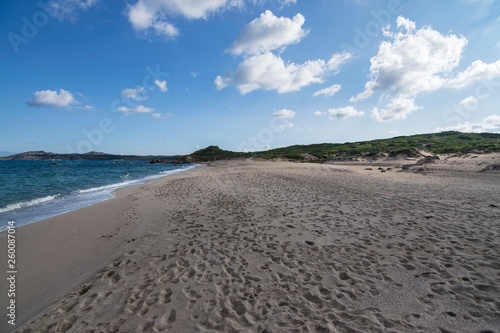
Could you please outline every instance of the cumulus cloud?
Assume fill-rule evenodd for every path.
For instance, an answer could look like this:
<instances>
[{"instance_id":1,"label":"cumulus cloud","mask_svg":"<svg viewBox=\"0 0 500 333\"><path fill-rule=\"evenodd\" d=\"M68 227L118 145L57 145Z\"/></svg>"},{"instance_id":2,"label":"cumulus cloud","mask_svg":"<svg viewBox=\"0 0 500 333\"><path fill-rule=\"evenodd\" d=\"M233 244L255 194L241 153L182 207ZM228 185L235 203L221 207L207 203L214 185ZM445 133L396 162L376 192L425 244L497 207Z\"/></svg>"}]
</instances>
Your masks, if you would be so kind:
<instances>
[{"instance_id":1,"label":"cumulus cloud","mask_svg":"<svg viewBox=\"0 0 500 333\"><path fill-rule=\"evenodd\" d=\"M465 37L451 34L445 35L429 27L417 28L414 22L400 16L396 22L399 29L396 33L387 30L383 33L392 40L380 43L378 54L370 60L371 64L370 71L371 80L365 84L365 90L356 96L351 98L351 102L369 98L374 92L388 90L396 94L405 94L409 96L415 96L421 92L437 90L443 88L461 89L483 80L490 80L500 77L500 60L493 63L487 64L480 60L474 61L467 69L453 76L459 64L468 41Z\"/></svg>"},{"instance_id":2,"label":"cumulus cloud","mask_svg":"<svg viewBox=\"0 0 500 333\"><path fill-rule=\"evenodd\" d=\"M421 109L421 107L416 105L414 99L407 97L403 95L398 96L398 97L391 99L387 105L383 109L374 108L372 112L372 119L378 122L389 121L403 119L407 118L408 115L417 110Z\"/></svg>"},{"instance_id":3,"label":"cumulus cloud","mask_svg":"<svg viewBox=\"0 0 500 333\"><path fill-rule=\"evenodd\" d=\"M190 19L205 19L211 14L221 10L233 7L242 7L242 0L206 0L202 1L198 0L139 0L128 6L127 13L129 21L137 31L144 32L153 31L158 34L170 38L177 36L179 33L178 29L167 20L168 17L181 16Z\"/></svg>"},{"instance_id":4,"label":"cumulus cloud","mask_svg":"<svg viewBox=\"0 0 500 333\"><path fill-rule=\"evenodd\" d=\"M33 93L32 99L27 101L27 105L35 107L50 107L57 108L74 109L89 110L94 108L89 105L81 106L81 102L76 99L72 93L63 89L59 89L58 91L54 90L47 90L37 91Z\"/></svg>"},{"instance_id":5,"label":"cumulus cloud","mask_svg":"<svg viewBox=\"0 0 500 333\"><path fill-rule=\"evenodd\" d=\"M260 17L255 19L244 27L238 38L229 50L231 53L240 55L245 54L253 55L270 51L285 47L288 45L298 43L308 32L302 28L305 21L304 16L300 13L292 18L280 17L275 16L270 10L266 10Z\"/></svg>"},{"instance_id":6,"label":"cumulus cloud","mask_svg":"<svg viewBox=\"0 0 500 333\"><path fill-rule=\"evenodd\" d=\"M376 91L390 90L396 94L414 95L426 91L433 91L442 87L451 73L459 64L464 49L468 42L466 38L453 35L444 35L428 26L417 30L415 23L401 16L396 19L399 32L394 33L387 30L383 33L392 40L380 43L378 54L371 58L370 75L372 79L366 83L364 91L351 99L351 101L356 101L370 97Z\"/></svg>"},{"instance_id":7,"label":"cumulus cloud","mask_svg":"<svg viewBox=\"0 0 500 333\"><path fill-rule=\"evenodd\" d=\"M433 132L452 131L468 132L477 133L492 132L496 133L500 132L500 115L492 115L482 119L480 123L473 123L467 122L460 124L452 126L444 127L439 127L433 130L435 131Z\"/></svg>"},{"instance_id":8,"label":"cumulus cloud","mask_svg":"<svg viewBox=\"0 0 500 333\"><path fill-rule=\"evenodd\" d=\"M156 80L154 81L155 85L157 85L161 92L168 92L167 81L163 80Z\"/></svg>"},{"instance_id":9,"label":"cumulus cloud","mask_svg":"<svg viewBox=\"0 0 500 333\"><path fill-rule=\"evenodd\" d=\"M129 88L122 90L121 94L124 97L134 101L142 101L147 99L146 91L144 87L140 86L139 86L135 88Z\"/></svg>"},{"instance_id":10,"label":"cumulus cloud","mask_svg":"<svg viewBox=\"0 0 500 333\"><path fill-rule=\"evenodd\" d=\"M322 59L307 61L302 64L286 63L281 57L269 52L249 57L242 62L234 73L227 74L224 76L218 76L215 80L216 87L220 90L229 86L235 86L243 95L258 89L267 90L275 90L279 93L285 93L297 91L304 87L314 83L323 83L326 75L330 70L327 63Z\"/></svg>"},{"instance_id":11,"label":"cumulus cloud","mask_svg":"<svg viewBox=\"0 0 500 333\"><path fill-rule=\"evenodd\" d=\"M235 86L241 94L246 94L255 90L275 90L279 93L285 93L297 91L304 87L314 83L323 83L327 74L337 73L340 66L351 58L352 54L346 52L335 54L327 61L320 59L307 61L301 64L286 62L280 56L271 52L294 43L298 43L307 33L302 27L305 21L304 16L299 13L294 18L276 17L271 11L267 11L258 18L248 24L230 49L233 54L243 55L244 59L239 65L235 72L217 76L214 82L218 90L231 86Z\"/></svg>"},{"instance_id":12,"label":"cumulus cloud","mask_svg":"<svg viewBox=\"0 0 500 333\"><path fill-rule=\"evenodd\" d=\"M364 112L356 110L355 108L351 106L347 106L347 107L329 109L326 113L327 114L328 114L330 119L336 119L341 118L343 119L353 117L358 117L364 115Z\"/></svg>"},{"instance_id":13,"label":"cumulus cloud","mask_svg":"<svg viewBox=\"0 0 500 333\"><path fill-rule=\"evenodd\" d=\"M302 64L288 63L287 65L282 58L271 53L264 53L245 59L239 66L236 72L223 76L217 76L215 83L218 89L222 89L229 86L236 86L242 95L258 89L267 90L275 90L279 93L285 93L299 90L303 87L315 83L322 83L325 70L325 62L322 60L308 61Z\"/></svg>"},{"instance_id":14,"label":"cumulus cloud","mask_svg":"<svg viewBox=\"0 0 500 333\"><path fill-rule=\"evenodd\" d=\"M52 16L59 20L66 20L64 19L74 20L76 17L78 12L86 10L96 5L100 0L63 0L65 1L57 0L51 0L43 4L42 3L43 8Z\"/></svg>"},{"instance_id":15,"label":"cumulus cloud","mask_svg":"<svg viewBox=\"0 0 500 333\"><path fill-rule=\"evenodd\" d=\"M134 107L128 107L124 106L118 107L118 111L128 114L143 113L150 113L154 111L154 109L152 108L146 107L142 105L138 105Z\"/></svg>"},{"instance_id":16,"label":"cumulus cloud","mask_svg":"<svg viewBox=\"0 0 500 333\"><path fill-rule=\"evenodd\" d=\"M317 110L312 113L316 116L322 116L323 114L324 113L318 110Z\"/></svg>"},{"instance_id":17,"label":"cumulus cloud","mask_svg":"<svg viewBox=\"0 0 500 333\"><path fill-rule=\"evenodd\" d=\"M315 97L323 95L326 96L331 96L340 91L341 87L340 85L336 84L331 86L320 90L313 93L314 98Z\"/></svg>"},{"instance_id":18,"label":"cumulus cloud","mask_svg":"<svg viewBox=\"0 0 500 333\"><path fill-rule=\"evenodd\" d=\"M270 115L273 116L273 117L283 119L290 119L294 118L296 114L293 110L286 109L282 109L280 110L275 112Z\"/></svg>"},{"instance_id":19,"label":"cumulus cloud","mask_svg":"<svg viewBox=\"0 0 500 333\"><path fill-rule=\"evenodd\" d=\"M384 29L384 35L390 39L381 43L377 54L370 59L370 80L366 82L364 91L355 96L351 97L350 101L354 102L368 98L377 92L384 92L383 98L389 96L390 100L383 109L373 108L372 118L376 121L384 121L400 119L404 119L411 113L421 108L415 104L415 99L420 93L436 91L442 89L462 89L475 83L494 79L500 77L500 60L493 63L487 64L480 60L475 61L467 68L461 72L457 70L468 42L465 37L452 34L443 34L435 30L430 26L418 28L414 22L401 16L396 19L398 31L393 33L390 28Z\"/></svg>"}]
</instances>

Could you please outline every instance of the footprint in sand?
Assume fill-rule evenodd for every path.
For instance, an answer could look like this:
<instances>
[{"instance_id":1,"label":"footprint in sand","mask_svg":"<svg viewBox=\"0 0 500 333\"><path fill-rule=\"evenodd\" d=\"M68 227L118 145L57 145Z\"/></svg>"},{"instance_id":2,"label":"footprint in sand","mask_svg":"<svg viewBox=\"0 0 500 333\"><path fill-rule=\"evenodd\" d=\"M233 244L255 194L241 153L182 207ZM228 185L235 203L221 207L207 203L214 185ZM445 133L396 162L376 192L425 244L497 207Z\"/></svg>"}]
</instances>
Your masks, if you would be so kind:
<instances>
[{"instance_id":1,"label":"footprint in sand","mask_svg":"<svg viewBox=\"0 0 500 333\"><path fill-rule=\"evenodd\" d=\"M153 328L155 332L160 332L164 331L170 327L176 320L176 311L172 308L171 311L166 313L159 319L157 321Z\"/></svg>"}]
</instances>

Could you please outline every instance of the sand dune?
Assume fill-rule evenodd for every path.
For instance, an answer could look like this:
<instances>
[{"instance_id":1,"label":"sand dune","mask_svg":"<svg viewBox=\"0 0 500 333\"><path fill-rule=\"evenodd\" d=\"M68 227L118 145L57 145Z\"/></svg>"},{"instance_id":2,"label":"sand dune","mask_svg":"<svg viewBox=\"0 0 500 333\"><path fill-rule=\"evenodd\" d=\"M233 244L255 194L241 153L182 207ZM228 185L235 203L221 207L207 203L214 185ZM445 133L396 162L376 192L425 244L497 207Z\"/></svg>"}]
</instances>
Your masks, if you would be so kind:
<instances>
[{"instance_id":1,"label":"sand dune","mask_svg":"<svg viewBox=\"0 0 500 333\"><path fill-rule=\"evenodd\" d=\"M72 240L75 251L73 262L85 261L89 251L83 242L91 238L104 243L106 252L100 260L102 264L79 285L65 273L63 257L58 271L46 273L68 277L66 293L21 327L18 332L417 332L500 332L500 176L493 173L402 173L393 168L384 172L364 170L366 166L350 166L257 162L220 162L124 191L106 204L91 207L97 216L115 211L116 219L87 238L84 225L79 230L82 242ZM42 243L25 250L25 265L30 264L28 254ZM74 221L76 215L71 213L60 218ZM38 299L25 300L26 307ZM54 237L64 228L61 224Z\"/></svg>"}]
</instances>

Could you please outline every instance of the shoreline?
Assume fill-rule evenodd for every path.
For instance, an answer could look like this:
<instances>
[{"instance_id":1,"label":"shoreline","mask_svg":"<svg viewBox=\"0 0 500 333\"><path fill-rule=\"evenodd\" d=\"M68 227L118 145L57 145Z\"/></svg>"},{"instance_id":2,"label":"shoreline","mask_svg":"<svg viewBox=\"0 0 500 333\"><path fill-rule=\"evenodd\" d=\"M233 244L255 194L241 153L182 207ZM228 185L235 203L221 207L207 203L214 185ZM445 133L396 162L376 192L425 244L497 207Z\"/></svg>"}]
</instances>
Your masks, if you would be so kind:
<instances>
[{"instance_id":1,"label":"shoreline","mask_svg":"<svg viewBox=\"0 0 500 333\"><path fill-rule=\"evenodd\" d=\"M390 171L364 170L365 166L322 165L281 162L221 161L118 191L113 199L18 229L19 289L18 323L25 322L24 328L61 329L74 332L100 327L108 330L193 332L234 330L288 332L294 329L312 330L316 327L376 332L392 329L399 332L432 331L440 327L452 331L458 328L491 329L500 326L499 305L492 302L500 293L494 267L500 268L500 259L491 252L500 247L495 234L500 231L498 207L494 207L500 187L499 174L471 174L458 177L438 170L430 174Z\"/></svg>"},{"instance_id":2,"label":"shoreline","mask_svg":"<svg viewBox=\"0 0 500 333\"><path fill-rule=\"evenodd\" d=\"M122 233L127 232L133 234L133 229L129 223L123 222L123 214L127 211L127 207L131 201L128 197L141 190L145 186L149 187L164 179L174 177L184 173L196 170L198 166L193 168L170 174L116 190L112 198L55 216L35 222L16 227L17 253L19 271L24 273L18 275L18 296L15 303L24 308L21 314L18 313L19 322L24 324L30 319L52 303L58 298L63 297L71 288L88 280L96 273L101 270L106 262L123 255L123 251L134 246L107 242L107 235L118 232L123 228ZM0 242L2 253L7 253L6 233L0 231ZM1 260L0 269L6 273L6 260ZM0 330L7 329L12 329L12 327L0 325ZM74 260L74 256L86 258L84 260ZM29 263L23 262L23 257L29 257ZM57 276L64 271L64 277ZM37 300L36 304L32 303L33 298Z\"/></svg>"},{"instance_id":3,"label":"shoreline","mask_svg":"<svg viewBox=\"0 0 500 333\"><path fill-rule=\"evenodd\" d=\"M49 204L57 204L50 213L45 213L42 218L32 216L28 217L23 216L22 223L18 228L27 225L40 222L44 220L59 216L112 199L117 191L131 187L138 186L154 180L172 175L181 172L190 170L200 166L200 164L193 164L186 168L176 169L162 172L158 174L153 174L145 177L117 183L113 183L93 188L76 190L71 193L52 195L46 197L23 201L8 205L6 207L35 202L33 205L27 205L23 207L9 211L1 212L0 215L5 214L12 213L19 209L24 210L22 214L26 214L25 210L34 210L44 208L47 203L45 199L51 197ZM86 193L92 193L96 198L89 197L81 198L77 201L62 202L71 198ZM19 218L5 218L6 222L13 220L19 223ZM0 229L0 233L4 232L8 227L3 225ZM57 203L53 201L59 201Z\"/></svg>"}]
</instances>

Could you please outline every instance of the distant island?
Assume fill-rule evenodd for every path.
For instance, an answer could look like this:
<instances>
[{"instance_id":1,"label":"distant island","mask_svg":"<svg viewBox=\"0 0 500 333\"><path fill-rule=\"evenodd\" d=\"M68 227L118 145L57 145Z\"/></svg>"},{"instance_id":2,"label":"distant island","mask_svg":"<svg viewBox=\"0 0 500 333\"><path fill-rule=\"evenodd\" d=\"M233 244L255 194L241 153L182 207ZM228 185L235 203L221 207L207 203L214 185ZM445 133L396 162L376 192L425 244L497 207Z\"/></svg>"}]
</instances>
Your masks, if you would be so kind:
<instances>
[{"instance_id":1,"label":"distant island","mask_svg":"<svg viewBox=\"0 0 500 333\"><path fill-rule=\"evenodd\" d=\"M405 156L410 157L422 157L428 154L463 154L472 152L479 153L485 153L500 152L500 134L490 133L465 133L452 131L437 133L406 136L349 143L328 143L305 145L296 145L264 151L252 152L234 152L221 149L217 146L210 146L196 151L188 155L164 156L157 156L151 155L145 156L108 154L94 151L82 154L60 154L41 151L33 151L0 158L0 160L147 160L151 163L193 163L229 159L257 158L267 160L280 159L296 161L322 163L327 161L344 160L353 160L361 158L375 159L380 156L389 157Z\"/></svg>"},{"instance_id":2,"label":"distant island","mask_svg":"<svg viewBox=\"0 0 500 333\"><path fill-rule=\"evenodd\" d=\"M31 151L22 153L3 157L0 157L0 160L77 160L148 160L152 163L186 163L186 159L179 155L173 156L162 156L150 155L146 156L128 155L119 155L93 151L81 154L74 153L68 154L63 154L41 151Z\"/></svg>"}]
</instances>

